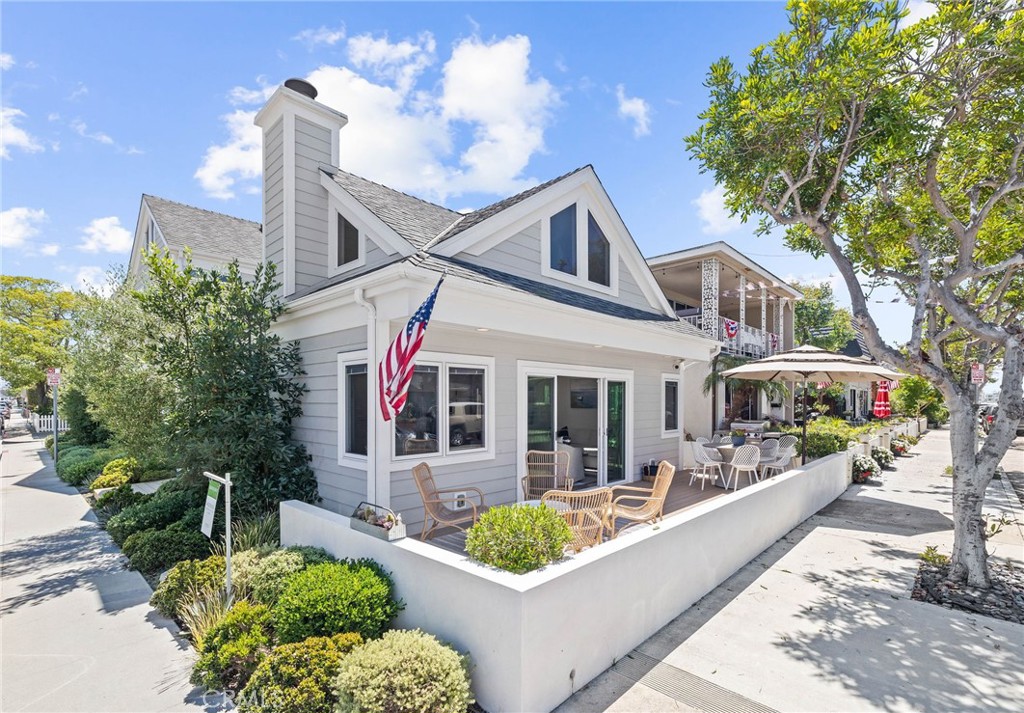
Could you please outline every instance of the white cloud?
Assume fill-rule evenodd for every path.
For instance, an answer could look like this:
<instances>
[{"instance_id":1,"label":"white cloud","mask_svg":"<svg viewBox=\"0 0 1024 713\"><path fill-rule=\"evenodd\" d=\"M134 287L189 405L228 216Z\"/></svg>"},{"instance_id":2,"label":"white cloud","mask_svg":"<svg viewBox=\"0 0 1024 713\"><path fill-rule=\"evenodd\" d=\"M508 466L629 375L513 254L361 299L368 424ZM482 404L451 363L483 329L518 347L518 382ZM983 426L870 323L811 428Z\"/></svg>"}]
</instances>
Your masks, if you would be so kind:
<instances>
[{"instance_id":1,"label":"white cloud","mask_svg":"<svg viewBox=\"0 0 1024 713\"><path fill-rule=\"evenodd\" d=\"M620 118L633 121L633 133L636 138L650 134L650 106L644 99L637 97L626 97L625 88L622 83L616 86L616 95L618 103L618 114Z\"/></svg>"},{"instance_id":2,"label":"white cloud","mask_svg":"<svg viewBox=\"0 0 1024 713\"><path fill-rule=\"evenodd\" d=\"M255 90L239 86L232 88L229 92L228 97L231 104L236 105L243 105L260 104L266 101L272 95L276 88L275 86L268 86L263 77L258 77L257 81L260 85L260 89Z\"/></svg>"},{"instance_id":3,"label":"white cloud","mask_svg":"<svg viewBox=\"0 0 1024 713\"><path fill-rule=\"evenodd\" d=\"M488 41L473 38L458 42L442 69L443 81L429 84L421 75L435 60L436 44L429 32L397 42L363 35L349 40L346 50L354 68L323 65L306 77L319 90L318 101L345 113L350 121L340 134L341 167L387 185L439 201L468 192L508 194L531 186L537 181L522 175L532 156L544 148L544 132L559 96L547 79L530 77L530 39L519 35ZM226 200L261 176L261 134L252 124L254 112L238 110L222 117L228 130L228 141L209 147L195 176L208 194ZM455 154L454 137L460 132L469 132L469 144L461 154ZM245 92L233 90L233 96L246 97Z\"/></svg>"},{"instance_id":4,"label":"white cloud","mask_svg":"<svg viewBox=\"0 0 1024 713\"><path fill-rule=\"evenodd\" d=\"M75 90L70 93L67 98L68 101L76 101L81 98L89 94L89 89L84 83L79 83Z\"/></svg>"},{"instance_id":5,"label":"white cloud","mask_svg":"<svg viewBox=\"0 0 1024 713\"><path fill-rule=\"evenodd\" d=\"M909 11L908 15L901 20L900 27L906 27L914 24L934 14L938 9L936 5L926 0L907 0L905 7Z\"/></svg>"},{"instance_id":6,"label":"white cloud","mask_svg":"<svg viewBox=\"0 0 1024 713\"><path fill-rule=\"evenodd\" d=\"M16 62L14 58L11 54L7 53L0 53L0 70L7 70L15 66Z\"/></svg>"},{"instance_id":7,"label":"white cloud","mask_svg":"<svg viewBox=\"0 0 1024 713\"><path fill-rule=\"evenodd\" d=\"M88 252L127 252L132 248L133 236L129 231L120 225L119 218L114 216L95 219L83 229L83 239L78 249Z\"/></svg>"},{"instance_id":8,"label":"white cloud","mask_svg":"<svg viewBox=\"0 0 1024 713\"><path fill-rule=\"evenodd\" d=\"M95 141L105 145L114 145L114 140L108 135L100 131L90 133L86 124L79 119L75 119L69 125L72 130L78 135Z\"/></svg>"},{"instance_id":9,"label":"white cloud","mask_svg":"<svg viewBox=\"0 0 1024 713\"><path fill-rule=\"evenodd\" d=\"M345 38L346 34L345 26L342 25L337 28L333 29L324 26L314 29L306 29L295 35L292 39L305 44L308 49L312 50L319 46L333 46Z\"/></svg>"},{"instance_id":10,"label":"white cloud","mask_svg":"<svg viewBox=\"0 0 1024 713\"><path fill-rule=\"evenodd\" d=\"M230 139L224 144L211 146L207 150L201 165L194 175L206 192L211 196L222 199L234 198L234 188L237 181L258 178L261 174L261 130L252 123L256 112L239 109L221 118L226 122Z\"/></svg>"},{"instance_id":11,"label":"white cloud","mask_svg":"<svg viewBox=\"0 0 1024 713\"><path fill-rule=\"evenodd\" d=\"M26 117L25 113L13 107L2 107L0 111L0 155L4 159L11 159L9 147L16 147L28 153L36 153L45 149L34 136L15 124Z\"/></svg>"},{"instance_id":12,"label":"white cloud","mask_svg":"<svg viewBox=\"0 0 1024 713\"><path fill-rule=\"evenodd\" d=\"M421 73L435 61L436 42L432 34L427 31L419 35L416 42L405 40L392 44L385 38L375 38L367 34L354 37L349 40L347 48L350 62L358 69L369 70L379 79L391 80L401 94L405 94L412 88Z\"/></svg>"},{"instance_id":13,"label":"white cloud","mask_svg":"<svg viewBox=\"0 0 1024 713\"><path fill-rule=\"evenodd\" d=\"M55 112L52 112L47 115L47 121L52 122L59 121L61 117L59 113Z\"/></svg>"},{"instance_id":14,"label":"white cloud","mask_svg":"<svg viewBox=\"0 0 1024 713\"><path fill-rule=\"evenodd\" d=\"M703 191L698 198L691 202L697 209L698 216L703 222L701 229L704 234L713 235L723 235L735 231L743 225L743 221L737 216L731 216L730 211L725 204L725 190L723 186L717 186L712 189Z\"/></svg>"},{"instance_id":15,"label":"white cloud","mask_svg":"<svg viewBox=\"0 0 1024 713\"><path fill-rule=\"evenodd\" d=\"M54 256L58 254L60 250L60 245L56 244L45 244L40 247L40 253L45 256Z\"/></svg>"},{"instance_id":16,"label":"white cloud","mask_svg":"<svg viewBox=\"0 0 1024 713\"><path fill-rule=\"evenodd\" d=\"M7 248L23 247L27 241L39 234L39 226L49 218L43 209L36 209L25 207L15 207L0 212L0 246Z\"/></svg>"},{"instance_id":17,"label":"white cloud","mask_svg":"<svg viewBox=\"0 0 1024 713\"><path fill-rule=\"evenodd\" d=\"M113 289L106 271L97 266L84 266L77 269L74 279L74 287L79 290L87 292L97 292L103 295L109 295Z\"/></svg>"}]
</instances>

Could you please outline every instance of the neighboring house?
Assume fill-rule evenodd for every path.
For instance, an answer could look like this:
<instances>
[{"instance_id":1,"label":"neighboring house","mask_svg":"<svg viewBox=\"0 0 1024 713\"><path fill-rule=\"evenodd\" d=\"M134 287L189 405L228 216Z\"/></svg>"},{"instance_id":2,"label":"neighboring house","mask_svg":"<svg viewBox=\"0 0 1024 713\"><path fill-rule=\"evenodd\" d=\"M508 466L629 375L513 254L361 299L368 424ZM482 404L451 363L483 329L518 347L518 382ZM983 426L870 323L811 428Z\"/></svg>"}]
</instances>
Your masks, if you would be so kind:
<instances>
[{"instance_id":1,"label":"neighboring house","mask_svg":"<svg viewBox=\"0 0 1024 713\"><path fill-rule=\"evenodd\" d=\"M724 242L719 241L647 259L653 273L678 317L722 343L722 353L756 359L794 348L794 302L802 297L802 293ZM694 437L711 435L712 427L719 428L726 414L741 411L744 420L758 420L770 417L786 420L793 419L792 396L774 407L763 395L734 408L732 391L720 384L717 394L703 395L699 387L708 373L708 368L694 367L686 376L688 384L695 383L699 388L687 390L684 412L686 430Z\"/></svg>"},{"instance_id":2,"label":"neighboring house","mask_svg":"<svg viewBox=\"0 0 1024 713\"><path fill-rule=\"evenodd\" d=\"M146 275L142 258L145 252L153 246L167 250L179 265L184 265L184 248L190 249L193 266L222 270L233 260L237 259L243 275L251 278L258 264L262 263L263 238L260 224L153 196L143 194L128 267L128 275L141 280Z\"/></svg>"},{"instance_id":3,"label":"neighboring house","mask_svg":"<svg viewBox=\"0 0 1024 713\"><path fill-rule=\"evenodd\" d=\"M874 388L872 382L846 383L845 404L844 413L836 415L865 419L872 415ZM875 361L868 348L862 332L858 326L854 325L855 338L850 340L841 351L844 355L853 357L864 358Z\"/></svg>"},{"instance_id":4,"label":"neighboring house","mask_svg":"<svg viewBox=\"0 0 1024 713\"><path fill-rule=\"evenodd\" d=\"M681 458L683 426L680 409L687 364L706 364L719 350L719 342L677 316L590 165L472 213L460 214L339 170L338 134L348 118L314 100L316 91L303 82L290 82L272 95L254 119L263 132L265 255L279 266L288 310L276 327L283 338L299 340L309 389L295 434L311 453L325 507L348 514L361 500L371 501L401 512L415 533L423 512L411 475L411 466L427 460L442 487L479 486L489 504L520 500L526 451L555 449L556 433L566 427L586 480L601 485L637 480L644 461ZM439 293L403 413L389 424L380 417L375 385L377 361L442 275L447 275Z\"/></svg>"}]
</instances>

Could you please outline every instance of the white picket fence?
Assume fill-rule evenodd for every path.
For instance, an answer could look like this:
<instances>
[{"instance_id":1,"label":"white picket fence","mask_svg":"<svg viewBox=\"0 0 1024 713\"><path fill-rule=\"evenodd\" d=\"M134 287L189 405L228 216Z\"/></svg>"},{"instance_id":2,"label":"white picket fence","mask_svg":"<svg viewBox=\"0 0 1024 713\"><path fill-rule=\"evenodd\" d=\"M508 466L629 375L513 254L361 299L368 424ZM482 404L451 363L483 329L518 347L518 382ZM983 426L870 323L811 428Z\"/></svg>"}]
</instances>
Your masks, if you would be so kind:
<instances>
[{"instance_id":1,"label":"white picket fence","mask_svg":"<svg viewBox=\"0 0 1024 713\"><path fill-rule=\"evenodd\" d=\"M54 417L51 415L40 415L33 412L31 415L31 421L35 432L52 433L54 425L53 423ZM69 427L66 419L58 419L58 430L62 432L68 431Z\"/></svg>"}]
</instances>

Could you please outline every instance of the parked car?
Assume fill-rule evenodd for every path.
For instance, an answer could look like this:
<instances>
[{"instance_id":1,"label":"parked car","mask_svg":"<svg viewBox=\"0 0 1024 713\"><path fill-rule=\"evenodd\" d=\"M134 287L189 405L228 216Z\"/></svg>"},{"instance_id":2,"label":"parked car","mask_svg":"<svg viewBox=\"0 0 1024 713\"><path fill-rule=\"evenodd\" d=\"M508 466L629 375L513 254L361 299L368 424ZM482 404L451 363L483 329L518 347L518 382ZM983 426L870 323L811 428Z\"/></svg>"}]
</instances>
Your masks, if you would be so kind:
<instances>
[{"instance_id":1,"label":"parked car","mask_svg":"<svg viewBox=\"0 0 1024 713\"><path fill-rule=\"evenodd\" d=\"M465 445L469 439L478 440L482 439L483 429L484 403L476 402L451 402L449 409L449 439L451 447L459 447Z\"/></svg>"}]
</instances>

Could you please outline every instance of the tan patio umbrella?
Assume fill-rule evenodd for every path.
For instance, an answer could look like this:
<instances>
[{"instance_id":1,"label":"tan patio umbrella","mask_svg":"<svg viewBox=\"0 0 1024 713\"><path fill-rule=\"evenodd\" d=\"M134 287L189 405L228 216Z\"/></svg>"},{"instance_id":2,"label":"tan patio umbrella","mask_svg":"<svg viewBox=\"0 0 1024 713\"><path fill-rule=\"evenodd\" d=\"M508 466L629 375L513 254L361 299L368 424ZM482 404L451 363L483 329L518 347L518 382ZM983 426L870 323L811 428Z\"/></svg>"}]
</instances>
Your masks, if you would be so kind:
<instances>
[{"instance_id":1,"label":"tan patio umbrella","mask_svg":"<svg viewBox=\"0 0 1024 713\"><path fill-rule=\"evenodd\" d=\"M722 372L723 376L734 378L761 381L790 381L803 383L803 434L802 463L806 463L807 435L807 381L844 382L870 380L887 380L901 378L898 373L862 357L853 357L808 345L804 345L794 349L780 353Z\"/></svg>"}]
</instances>

